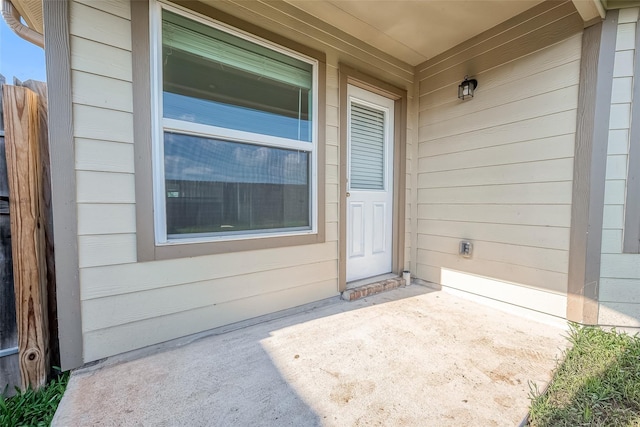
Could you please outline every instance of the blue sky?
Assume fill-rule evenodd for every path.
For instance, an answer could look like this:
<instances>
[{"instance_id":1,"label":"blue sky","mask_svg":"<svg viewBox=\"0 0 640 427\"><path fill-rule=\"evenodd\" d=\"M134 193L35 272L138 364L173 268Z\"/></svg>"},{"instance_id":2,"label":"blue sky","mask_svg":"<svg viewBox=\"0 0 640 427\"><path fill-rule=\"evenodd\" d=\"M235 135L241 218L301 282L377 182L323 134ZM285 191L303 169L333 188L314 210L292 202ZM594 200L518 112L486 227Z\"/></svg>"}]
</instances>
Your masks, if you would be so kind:
<instances>
[{"instance_id":1,"label":"blue sky","mask_svg":"<svg viewBox=\"0 0 640 427\"><path fill-rule=\"evenodd\" d=\"M13 32L0 17L0 74L4 75L8 83L13 83L13 76L23 81L31 79L42 81L46 81L44 53L43 49L24 40L17 36Z\"/></svg>"}]
</instances>

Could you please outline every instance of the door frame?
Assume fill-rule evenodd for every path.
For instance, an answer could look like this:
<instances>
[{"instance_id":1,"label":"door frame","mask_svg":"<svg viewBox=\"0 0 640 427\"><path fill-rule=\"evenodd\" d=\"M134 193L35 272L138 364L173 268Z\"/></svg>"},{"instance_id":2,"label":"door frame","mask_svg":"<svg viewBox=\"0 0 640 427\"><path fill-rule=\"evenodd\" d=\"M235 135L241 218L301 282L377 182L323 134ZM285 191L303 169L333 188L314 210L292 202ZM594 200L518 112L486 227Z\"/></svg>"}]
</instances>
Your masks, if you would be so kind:
<instances>
[{"instance_id":1,"label":"door frame","mask_svg":"<svg viewBox=\"0 0 640 427\"><path fill-rule=\"evenodd\" d=\"M339 64L340 133L339 146L340 167L339 192L339 227L338 244L339 248L338 277L339 292L346 290L347 242L347 207L346 203L347 185L347 139L348 85L352 85L394 100L393 172L392 237L392 272L399 275L404 267L405 237L406 163L407 105L407 91L359 71L344 64Z\"/></svg>"}]
</instances>

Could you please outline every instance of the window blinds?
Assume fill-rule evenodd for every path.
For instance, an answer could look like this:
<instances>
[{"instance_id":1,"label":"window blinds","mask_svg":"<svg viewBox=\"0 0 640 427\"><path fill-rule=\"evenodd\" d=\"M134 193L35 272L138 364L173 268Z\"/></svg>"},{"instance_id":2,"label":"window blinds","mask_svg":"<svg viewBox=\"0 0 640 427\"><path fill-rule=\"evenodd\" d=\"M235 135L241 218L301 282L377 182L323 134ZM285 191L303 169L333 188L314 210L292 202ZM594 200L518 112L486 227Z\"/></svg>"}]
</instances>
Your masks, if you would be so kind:
<instances>
[{"instance_id":1,"label":"window blinds","mask_svg":"<svg viewBox=\"0 0 640 427\"><path fill-rule=\"evenodd\" d=\"M385 116L385 112L355 103L351 103L350 151L351 168L350 173L350 189L384 190L384 178Z\"/></svg>"},{"instance_id":2,"label":"window blinds","mask_svg":"<svg viewBox=\"0 0 640 427\"><path fill-rule=\"evenodd\" d=\"M312 65L295 59L267 48L184 18L176 14L163 10L163 44L166 49L174 49L182 51L229 66L301 88L310 90L312 85Z\"/></svg>"}]
</instances>

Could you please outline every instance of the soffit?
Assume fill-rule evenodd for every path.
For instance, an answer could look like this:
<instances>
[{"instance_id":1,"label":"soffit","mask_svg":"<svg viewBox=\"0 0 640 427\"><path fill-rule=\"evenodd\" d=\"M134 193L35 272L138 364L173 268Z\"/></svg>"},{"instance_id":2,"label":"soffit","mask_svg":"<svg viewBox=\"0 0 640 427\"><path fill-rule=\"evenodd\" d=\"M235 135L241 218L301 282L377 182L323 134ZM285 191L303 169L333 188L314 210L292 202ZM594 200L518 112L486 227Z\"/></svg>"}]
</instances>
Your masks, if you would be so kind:
<instances>
[{"instance_id":1,"label":"soffit","mask_svg":"<svg viewBox=\"0 0 640 427\"><path fill-rule=\"evenodd\" d=\"M384 0L285 0L290 4L318 18L336 28L358 39L411 65L416 65L469 39L521 13L542 2L541 0Z\"/></svg>"},{"instance_id":2,"label":"soffit","mask_svg":"<svg viewBox=\"0 0 640 427\"><path fill-rule=\"evenodd\" d=\"M11 0L11 2L18 11L28 26L43 35L43 29L42 0Z\"/></svg>"}]
</instances>

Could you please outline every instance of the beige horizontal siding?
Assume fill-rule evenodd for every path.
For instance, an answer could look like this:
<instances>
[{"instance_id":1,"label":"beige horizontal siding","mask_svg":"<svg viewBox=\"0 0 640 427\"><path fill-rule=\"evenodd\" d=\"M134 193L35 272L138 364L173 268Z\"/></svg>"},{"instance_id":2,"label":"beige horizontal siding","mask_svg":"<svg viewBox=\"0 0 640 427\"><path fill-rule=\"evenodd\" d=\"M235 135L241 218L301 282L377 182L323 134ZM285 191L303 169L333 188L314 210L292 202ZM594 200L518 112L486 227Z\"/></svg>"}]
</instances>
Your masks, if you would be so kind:
<instances>
[{"instance_id":1,"label":"beige horizontal siding","mask_svg":"<svg viewBox=\"0 0 640 427\"><path fill-rule=\"evenodd\" d=\"M326 148L325 152L325 156L326 164L328 165L332 165L339 166L339 150L337 146L335 145L327 145Z\"/></svg>"},{"instance_id":2,"label":"beige horizontal siding","mask_svg":"<svg viewBox=\"0 0 640 427\"><path fill-rule=\"evenodd\" d=\"M74 104L73 108L74 126L74 136L78 138L105 140L116 142L120 142L133 143L133 113L125 112L104 108L100 108L79 104Z\"/></svg>"},{"instance_id":3,"label":"beige horizontal siding","mask_svg":"<svg viewBox=\"0 0 640 427\"><path fill-rule=\"evenodd\" d=\"M105 141L79 138L75 138L76 158L76 170L103 172L111 172L134 173L134 148L133 144L127 143L117 143L110 141Z\"/></svg>"},{"instance_id":4,"label":"beige horizontal siding","mask_svg":"<svg viewBox=\"0 0 640 427\"><path fill-rule=\"evenodd\" d=\"M570 234L566 228L558 227L546 227L504 224L496 223L482 223L455 221L439 221L418 219L418 234L429 236L441 236L454 237L460 239L470 239L488 242L505 243L520 246L529 246L533 247L566 250ZM489 257L490 253L484 255ZM477 256L482 256L478 252ZM455 251L457 255L457 246Z\"/></svg>"},{"instance_id":5,"label":"beige horizontal siding","mask_svg":"<svg viewBox=\"0 0 640 427\"><path fill-rule=\"evenodd\" d=\"M417 153L417 277L458 290L558 316L565 314L575 134L582 28L571 2L551 3L547 2L500 26L500 31L491 30L419 66L419 129ZM475 98L462 102L456 98L457 86L464 74L476 78L479 84ZM473 255L468 259L458 256L459 241L465 239L474 242Z\"/></svg>"},{"instance_id":6,"label":"beige horizontal siding","mask_svg":"<svg viewBox=\"0 0 640 427\"><path fill-rule=\"evenodd\" d=\"M236 276L166 287L149 292L128 293L110 297L88 300L83 305L83 328L84 332L101 329L203 307L227 303L234 300L255 297L265 293L277 292L321 281L335 279L337 270L335 259L316 263L242 275L242 286L238 286Z\"/></svg>"},{"instance_id":7,"label":"beige horizontal siding","mask_svg":"<svg viewBox=\"0 0 640 427\"><path fill-rule=\"evenodd\" d=\"M531 118L545 116L559 112L575 109L578 90L576 84L572 86L563 88L553 92L545 93L522 99L518 96L513 97L517 92L512 93L512 101L496 107L484 109L478 109L471 113L464 116L464 120L454 118L431 124L422 118L428 114L421 114L419 123L422 141L430 141L461 134L466 134L483 129L488 129L500 125L517 122Z\"/></svg>"},{"instance_id":8,"label":"beige horizontal siding","mask_svg":"<svg viewBox=\"0 0 640 427\"><path fill-rule=\"evenodd\" d=\"M343 62L391 83L412 90L414 68L343 34L337 33L318 20L284 3L216 1L213 6L327 54L326 140L325 189L325 217L326 243L313 245L142 263L137 262L136 248L135 193L130 6L127 0L79 0L71 3L71 57L78 213L78 237L85 362L337 295L339 188L340 181L338 64ZM416 126L411 122L408 133Z\"/></svg>"},{"instance_id":9,"label":"beige horizontal siding","mask_svg":"<svg viewBox=\"0 0 640 427\"><path fill-rule=\"evenodd\" d=\"M325 228L325 238L326 242L334 242L338 241L338 234L339 232L338 227L338 223L336 222L327 222Z\"/></svg>"},{"instance_id":10,"label":"beige horizontal siding","mask_svg":"<svg viewBox=\"0 0 640 427\"><path fill-rule=\"evenodd\" d=\"M279 292L265 293L254 297L234 300L224 304L206 306L155 318L129 323L116 327L97 330L84 333L84 360L96 360L107 356L132 350L217 327L227 325L247 319L330 297L336 294L333 288L336 280L328 280L288 289Z\"/></svg>"},{"instance_id":11,"label":"beige horizontal siding","mask_svg":"<svg viewBox=\"0 0 640 427\"><path fill-rule=\"evenodd\" d=\"M125 19L130 20L131 16L131 12L128 0L74 0L78 3L82 4Z\"/></svg>"},{"instance_id":12,"label":"beige horizontal siding","mask_svg":"<svg viewBox=\"0 0 640 427\"><path fill-rule=\"evenodd\" d=\"M325 220L328 222L337 222L338 220L338 204L339 203L336 202L332 203L327 203L326 206L326 213Z\"/></svg>"},{"instance_id":13,"label":"beige horizontal siding","mask_svg":"<svg viewBox=\"0 0 640 427\"><path fill-rule=\"evenodd\" d=\"M421 157L419 163L419 172L424 171L432 172L453 170L458 171L469 168L475 168L499 165L518 164L540 161L571 158L574 154L571 145L575 135L570 133L557 136L481 148L472 148L468 150L429 155L429 148L435 148L439 143L428 143L424 145L423 153L425 157Z\"/></svg>"},{"instance_id":14,"label":"beige horizontal siding","mask_svg":"<svg viewBox=\"0 0 640 427\"><path fill-rule=\"evenodd\" d=\"M132 88L132 83L121 80L110 78L80 71L72 71L72 91L74 103L84 105L131 113L133 112ZM89 87L94 89L90 91L84 89Z\"/></svg>"},{"instance_id":15,"label":"beige horizontal siding","mask_svg":"<svg viewBox=\"0 0 640 427\"><path fill-rule=\"evenodd\" d=\"M339 126L339 115L338 106L328 105L326 107L326 124L328 125L335 126Z\"/></svg>"},{"instance_id":16,"label":"beige horizontal siding","mask_svg":"<svg viewBox=\"0 0 640 427\"><path fill-rule=\"evenodd\" d=\"M78 232L79 236L86 235L119 234L128 234L135 233L136 228L135 209L135 204L94 204L82 203L78 205Z\"/></svg>"},{"instance_id":17,"label":"beige horizontal siding","mask_svg":"<svg viewBox=\"0 0 640 427\"><path fill-rule=\"evenodd\" d=\"M459 187L428 189L418 189L418 202L424 202L454 204L530 204L534 205L545 204L571 204L571 182L547 183L542 183L511 184L499 185L485 185L481 190L477 186L469 187Z\"/></svg>"},{"instance_id":18,"label":"beige horizontal siding","mask_svg":"<svg viewBox=\"0 0 640 427\"><path fill-rule=\"evenodd\" d=\"M97 9L80 3L74 3L70 10L70 31L74 36L84 38L126 50L131 50L131 28L130 19L123 18L113 14L106 13L102 10Z\"/></svg>"},{"instance_id":19,"label":"beige horizontal siding","mask_svg":"<svg viewBox=\"0 0 640 427\"><path fill-rule=\"evenodd\" d=\"M116 265L136 262L137 256L135 234L131 234L86 235L78 237L79 267L84 268L97 266Z\"/></svg>"},{"instance_id":20,"label":"beige horizontal siding","mask_svg":"<svg viewBox=\"0 0 640 427\"><path fill-rule=\"evenodd\" d=\"M464 259L455 254L418 249L418 258L427 260L426 265L442 270L449 270L467 274L477 275L491 280L512 283L534 289L561 294L566 293L567 274L544 270L508 263L474 257L469 259Z\"/></svg>"},{"instance_id":21,"label":"beige horizontal siding","mask_svg":"<svg viewBox=\"0 0 640 427\"><path fill-rule=\"evenodd\" d=\"M293 266L310 264L337 259L337 245L334 241L323 244L306 246L303 251L295 247L288 247L277 250L266 250L247 252L245 259L232 253L218 255L214 257L198 257L146 263L136 263L119 266L107 266L81 270L82 298L86 300L136 292L151 291L165 287L217 279L239 277L243 275L272 270L280 270ZM212 259L215 259L215 268L212 268Z\"/></svg>"},{"instance_id":22,"label":"beige horizontal siding","mask_svg":"<svg viewBox=\"0 0 640 427\"><path fill-rule=\"evenodd\" d=\"M529 162L503 165L468 168L423 173L419 174L418 183L421 188L440 188L484 186L489 185L524 184L544 182L570 181L572 178L573 158L566 158L535 162Z\"/></svg>"},{"instance_id":23,"label":"beige horizontal siding","mask_svg":"<svg viewBox=\"0 0 640 427\"><path fill-rule=\"evenodd\" d=\"M561 89L574 86L579 76L579 67L575 67L580 58L571 58L574 59L554 68L543 68L539 60L534 66L538 69L542 68L537 74L530 74L536 70L528 69L528 76L523 76L528 84L523 85L523 79L518 79L506 82L501 82L494 80L483 80L481 85L482 91L491 91L491 97L479 97L472 103L464 103L454 108L440 108L434 110L435 104L423 109L433 109L431 113L421 118L420 125L426 125L464 117L475 113L479 110L487 110L505 105L509 105L514 101L513 93L517 92L520 99L526 99L552 93ZM457 101L450 98L452 87L448 87L435 93L424 96L425 101L435 102L432 97L442 98L437 107L456 105ZM455 92L456 85L452 85Z\"/></svg>"},{"instance_id":24,"label":"beige horizontal siding","mask_svg":"<svg viewBox=\"0 0 640 427\"><path fill-rule=\"evenodd\" d=\"M529 96L537 93L526 85L522 85L523 79L539 79L539 74L548 75L556 68L563 67L565 72L571 75L576 72L566 67L568 63L580 60L581 52L564 52L552 49L546 49L521 57L516 61L509 63L509 73L495 78L489 73L484 76L482 82L482 90L492 90L503 87L511 87L520 85L518 90ZM429 93L421 93L420 110L432 109L441 105L454 103L457 101L451 99L450 90L455 90L459 79L452 79L449 84ZM495 102L492 97L481 101L489 106L500 105L500 98L504 95L509 93L499 89ZM576 39L575 42L579 43L582 35L578 33L567 40ZM565 77L559 76L553 76L559 82L551 84L561 84ZM479 98L473 101L480 101Z\"/></svg>"},{"instance_id":25,"label":"beige horizontal siding","mask_svg":"<svg viewBox=\"0 0 640 427\"><path fill-rule=\"evenodd\" d=\"M473 138L468 134L458 134L432 141L426 140L421 142L419 148L420 158L434 155L499 146L528 141L535 141L540 139L556 137L562 135L573 135L575 131L576 115L576 109L555 114L499 125L492 128L486 128L473 132ZM565 152L569 148L563 147Z\"/></svg>"},{"instance_id":26,"label":"beige horizontal siding","mask_svg":"<svg viewBox=\"0 0 640 427\"><path fill-rule=\"evenodd\" d=\"M134 176L133 174L103 172L83 171L76 172L77 182L77 203L135 203Z\"/></svg>"},{"instance_id":27,"label":"beige horizontal siding","mask_svg":"<svg viewBox=\"0 0 640 427\"><path fill-rule=\"evenodd\" d=\"M325 143L328 145L332 145L336 146L338 145L339 137L339 128L336 126L327 126L326 128L325 139Z\"/></svg>"},{"instance_id":28,"label":"beige horizontal siding","mask_svg":"<svg viewBox=\"0 0 640 427\"><path fill-rule=\"evenodd\" d=\"M491 254L491 259L500 262L562 273L567 272L568 255L565 251L553 249L509 244L484 241L478 241L475 245L475 249L479 255L478 258L484 254ZM455 237L447 237L439 236L418 234L418 246L427 250L449 253L455 253L458 249L460 239Z\"/></svg>"},{"instance_id":29,"label":"beige horizontal siding","mask_svg":"<svg viewBox=\"0 0 640 427\"><path fill-rule=\"evenodd\" d=\"M72 34L70 38L71 52L71 66L72 70L82 71L106 77L123 80L128 82L132 82L132 59L130 51L121 49L108 45L75 36Z\"/></svg>"},{"instance_id":30,"label":"beige horizontal siding","mask_svg":"<svg viewBox=\"0 0 640 427\"><path fill-rule=\"evenodd\" d=\"M328 184L326 187L325 194L325 199L327 203L333 203L333 202L337 203L338 201L338 193L339 193L337 185Z\"/></svg>"},{"instance_id":31,"label":"beige horizontal siding","mask_svg":"<svg viewBox=\"0 0 640 427\"><path fill-rule=\"evenodd\" d=\"M339 214L337 201L339 190L339 150L338 146L339 124L338 107L339 109L338 88L338 69L334 66L327 65L326 123L325 134L325 179L327 195L325 201L326 206L325 213L325 238L327 242L337 242L339 230L338 218ZM331 199L327 196L329 192L333 193Z\"/></svg>"},{"instance_id":32,"label":"beige horizontal siding","mask_svg":"<svg viewBox=\"0 0 640 427\"><path fill-rule=\"evenodd\" d=\"M418 216L423 219L432 220L466 221L471 222L495 224L528 225L534 226L566 228L570 226L570 205L528 205L510 204L506 205L500 204L489 205L485 204L466 204L462 206L454 204L419 204L418 209Z\"/></svg>"}]
</instances>

